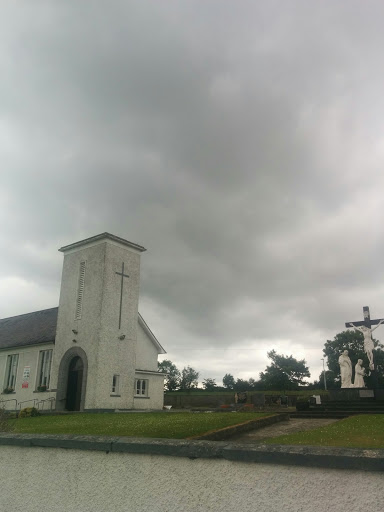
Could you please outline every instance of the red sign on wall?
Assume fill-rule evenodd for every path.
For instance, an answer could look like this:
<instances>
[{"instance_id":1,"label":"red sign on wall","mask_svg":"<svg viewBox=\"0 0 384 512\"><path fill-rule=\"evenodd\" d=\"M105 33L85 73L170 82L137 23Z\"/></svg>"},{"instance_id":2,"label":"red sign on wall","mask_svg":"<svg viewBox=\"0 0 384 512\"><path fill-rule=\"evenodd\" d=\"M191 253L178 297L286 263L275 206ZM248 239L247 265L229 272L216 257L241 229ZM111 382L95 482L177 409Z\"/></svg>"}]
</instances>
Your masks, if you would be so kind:
<instances>
[{"instance_id":1,"label":"red sign on wall","mask_svg":"<svg viewBox=\"0 0 384 512\"><path fill-rule=\"evenodd\" d=\"M25 382L22 382L22 388L28 388L29 384L27 381L23 381Z\"/></svg>"}]
</instances>

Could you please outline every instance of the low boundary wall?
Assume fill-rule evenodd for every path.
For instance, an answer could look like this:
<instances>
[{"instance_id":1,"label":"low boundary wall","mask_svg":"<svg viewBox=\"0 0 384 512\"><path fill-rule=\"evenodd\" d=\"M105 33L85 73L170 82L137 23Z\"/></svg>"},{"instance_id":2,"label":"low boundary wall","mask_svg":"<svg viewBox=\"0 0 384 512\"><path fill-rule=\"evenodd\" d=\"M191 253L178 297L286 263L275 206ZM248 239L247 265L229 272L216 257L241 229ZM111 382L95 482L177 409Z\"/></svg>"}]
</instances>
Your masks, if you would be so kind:
<instances>
[{"instance_id":1,"label":"low boundary wall","mask_svg":"<svg viewBox=\"0 0 384 512\"><path fill-rule=\"evenodd\" d=\"M164 405L170 405L175 408L206 407L218 408L222 405L229 405L235 403L235 392L229 394L211 393L213 394L191 394L165 393L164 398ZM265 397L264 393L257 393L250 395L249 394L247 402L253 404L257 407L262 407L265 403Z\"/></svg>"},{"instance_id":2,"label":"low boundary wall","mask_svg":"<svg viewBox=\"0 0 384 512\"><path fill-rule=\"evenodd\" d=\"M227 394L216 392L209 394L180 394L167 392L164 396L164 405L169 405L176 409L180 408L203 407L207 407L216 408L222 405L229 405L235 403L235 392ZM253 392L248 394L247 403L253 404L256 407L273 406L277 405L282 394L266 394L262 392ZM288 403L288 407L293 407L296 405L297 399L302 395L287 395ZM321 395L322 402L328 400L328 394ZM310 395L312 391L308 391L308 395Z\"/></svg>"}]
</instances>

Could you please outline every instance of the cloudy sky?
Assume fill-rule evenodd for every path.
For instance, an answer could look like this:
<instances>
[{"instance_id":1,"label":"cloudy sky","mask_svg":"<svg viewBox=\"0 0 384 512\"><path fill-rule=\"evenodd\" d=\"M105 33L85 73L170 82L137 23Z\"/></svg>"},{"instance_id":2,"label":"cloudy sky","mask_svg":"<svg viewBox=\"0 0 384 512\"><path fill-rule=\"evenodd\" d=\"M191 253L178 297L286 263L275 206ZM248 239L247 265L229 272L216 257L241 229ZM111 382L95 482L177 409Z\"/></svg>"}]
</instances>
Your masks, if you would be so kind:
<instances>
[{"instance_id":1,"label":"cloudy sky","mask_svg":"<svg viewBox=\"0 0 384 512\"><path fill-rule=\"evenodd\" d=\"M384 5L382 1L280 0L78 1L2 1L0 25L0 317L6 317L58 305L62 258L57 248L107 230L143 246L140 311L177 366L192 365L202 377L215 377L219 383L226 372L242 378L256 377L265 369L269 349L307 359L313 379L320 375L323 343L342 330L345 321L362 319L362 306L370 305L372 318L384 316L384 233L380 225L384 215ZM384 341L383 327L375 336Z\"/></svg>"}]
</instances>

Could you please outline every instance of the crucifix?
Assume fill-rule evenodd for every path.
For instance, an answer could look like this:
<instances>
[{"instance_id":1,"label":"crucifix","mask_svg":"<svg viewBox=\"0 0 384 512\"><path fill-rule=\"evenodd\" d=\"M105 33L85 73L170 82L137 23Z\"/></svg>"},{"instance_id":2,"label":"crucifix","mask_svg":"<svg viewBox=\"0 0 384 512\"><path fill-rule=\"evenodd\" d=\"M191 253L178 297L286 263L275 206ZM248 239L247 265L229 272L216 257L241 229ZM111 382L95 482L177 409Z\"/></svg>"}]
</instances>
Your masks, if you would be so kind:
<instances>
[{"instance_id":1,"label":"crucifix","mask_svg":"<svg viewBox=\"0 0 384 512\"><path fill-rule=\"evenodd\" d=\"M384 319L371 320L370 317L369 307L365 306L363 309L364 320L355 322L348 322L344 325L347 327L351 327L363 333L364 339L364 349L368 357L370 370L374 371L374 367L373 352L374 346L372 338L372 331L378 328L384 321ZM373 324L377 327L372 328Z\"/></svg>"},{"instance_id":2,"label":"crucifix","mask_svg":"<svg viewBox=\"0 0 384 512\"><path fill-rule=\"evenodd\" d=\"M124 277L129 277L129 275L125 274L124 273L124 261L122 264L122 271L120 272L115 272L116 274L121 275L121 286L120 301L119 320L119 329L121 328L121 324L122 308L123 290L123 283Z\"/></svg>"}]
</instances>

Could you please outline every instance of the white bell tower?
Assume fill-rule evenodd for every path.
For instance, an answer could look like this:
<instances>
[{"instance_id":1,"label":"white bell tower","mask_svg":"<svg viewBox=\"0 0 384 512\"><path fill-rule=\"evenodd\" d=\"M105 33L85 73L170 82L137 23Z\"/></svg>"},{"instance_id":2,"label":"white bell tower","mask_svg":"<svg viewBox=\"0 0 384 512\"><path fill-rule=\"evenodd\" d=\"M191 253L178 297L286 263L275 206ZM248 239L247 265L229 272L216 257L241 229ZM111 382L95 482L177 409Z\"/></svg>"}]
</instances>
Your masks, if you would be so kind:
<instances>
[{"instance_id":1,"label":"white bell tower","mask_svg":"<svg viewBox=\"0 0 384 512\"><path fill-rule=\"evenodd\" d=\"M59 250L64 253L64 258L57 328L51 380L53 387L57 382L57 397L56 406L58 410L128 409L133 407L138 317L139 284L140 278L140 256L145 248L108 233L104 233L63 247ZM112 392L112 386L116 384L116 376L118 376L119 392Z\"/></svg>"}]
</instances>

